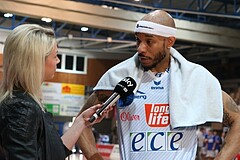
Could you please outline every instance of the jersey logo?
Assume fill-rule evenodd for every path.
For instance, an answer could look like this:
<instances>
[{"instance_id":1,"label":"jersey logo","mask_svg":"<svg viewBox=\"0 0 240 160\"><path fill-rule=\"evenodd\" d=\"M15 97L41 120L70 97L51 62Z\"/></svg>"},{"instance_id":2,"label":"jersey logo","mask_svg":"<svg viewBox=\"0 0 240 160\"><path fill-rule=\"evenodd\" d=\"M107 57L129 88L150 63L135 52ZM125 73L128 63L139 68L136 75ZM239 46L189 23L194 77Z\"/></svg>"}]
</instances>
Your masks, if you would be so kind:
<instances>
[{"instance_id":1,"label":"jersey logo","mask_svg":"<svg viewBox=\"0 0 240 160\"><path fill-rule=\"evenodd\" d=\"M161 81L154 81L155 86L156 85L160 85L161 83Z\"/></svg>"},{"instance_id":2,"label":"jersey logo","mask_svg":"<svg viewBox=\"0 0 240 160\"><path fill-rule=\"evenodd\" d=\"M160 86L161 82L161 80L159 81L155 81L153 82L155 86L152 86L151 89L154 90L159 90L160 89L161 90L165 88L162 86Z\"/></svg>"},{"instance_id":3,"label":"jersey logo","mask_svg":"<svg viewBox=\"0 0 240 160\"><path fill-rule=\"evenodd\" d=\"M146 123L151 127L167 127L170 123L170 117L169 108L169 104L145 104L145 111Z\"/></svg>"},{"instance_id":4,"label":"jersey logo","mask_svg":"<svg viewBox=\"0 0 240 160\"><path fill-rule=\"evenodd\" d=\"M135 152L154 151L178 151L182 150L182 148L183 132L131 132L130 135L131 152Z\"/></svg>"},{"instance_id":5,"label":"jersey logo","mask_svg":"<svg viewBox=\"0 0 240 160\"><path fill-rule=\"evenodd\" d=\"M135 94L134 99L145 99L143 100L147 99L147 97L146 93L142 92L138 90L137 89L136 96Z\"/></svg>"}]
</instances>

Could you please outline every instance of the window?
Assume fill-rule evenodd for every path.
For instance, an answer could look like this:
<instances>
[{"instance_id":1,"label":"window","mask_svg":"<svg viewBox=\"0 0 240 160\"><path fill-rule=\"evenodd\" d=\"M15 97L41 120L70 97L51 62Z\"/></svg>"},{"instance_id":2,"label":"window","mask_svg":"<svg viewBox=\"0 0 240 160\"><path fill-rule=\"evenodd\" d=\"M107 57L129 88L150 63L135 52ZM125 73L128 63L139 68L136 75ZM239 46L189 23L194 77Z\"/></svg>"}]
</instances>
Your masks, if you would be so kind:
<instances>
[{"instance_id":1,"label":"window","mask_svg":"<svg viewBox=\"0 0 240 160\"><path fill-rule=\"evenodd\" d=\"M69 70L73 70L73 66L74 62L73 64L74 56L70 56L66 55L65 65L65 69Z\"/></svg>"},{"instance_id":2,"label":"window","mask_svg":"<svg viewBox=\"0 0 240 160\"><path fill-rule=\"evenodd\" d=\"M76 69L77 71L81 71L84 70L84 57L77 57L77 64Z\"/></svg>"},{"instance_id":3,"label":"window","mask_svg":"<svg viewBox=\"0 0 240 160\"><path fill-rule=\"evenodd\" d=\"M87 65L87 58L85 56L73 55L61 54L61 52L58 56L60 60L60 62L57 66L57 71L60 72L72 73L81 74L85 74L88 72L86 71Z\"/></svg>"}]
</instances>

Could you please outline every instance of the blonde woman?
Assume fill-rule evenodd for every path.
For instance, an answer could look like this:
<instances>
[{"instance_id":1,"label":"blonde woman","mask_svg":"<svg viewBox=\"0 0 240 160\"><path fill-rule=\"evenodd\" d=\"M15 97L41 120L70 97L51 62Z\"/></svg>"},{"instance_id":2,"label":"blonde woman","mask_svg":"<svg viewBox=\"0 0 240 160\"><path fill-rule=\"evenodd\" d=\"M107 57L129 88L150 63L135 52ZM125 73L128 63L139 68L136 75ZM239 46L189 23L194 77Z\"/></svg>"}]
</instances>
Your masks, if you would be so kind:
<instances>
[{"instance_id":1,"label":"blonde woman","mask_svg":"<svg viewBox=\"0 0 240 160\"><path fill-rule=\"evenodd\" d=\"M3 78L0 93L0 149L4 154L5 159L14 159L23 160L30 159L53 160L63 160L71 153L71 149L76 142L81 133L90 123L87 121L101 105L95 105L78 116L69 130L61 137L59 136L57 131L54 126L52 119L52 115L45 110L43 105L41 102L41 86L43 81L52 79L56 70L56 66L60 61L57 56L58 49L53 30L32 24L25 24L15 28L6 39L5 45L3 53L4 58L3 63ZM103 117L102 117L93 122L95 123L100 122Z\"/></svg>"}]
</instances>

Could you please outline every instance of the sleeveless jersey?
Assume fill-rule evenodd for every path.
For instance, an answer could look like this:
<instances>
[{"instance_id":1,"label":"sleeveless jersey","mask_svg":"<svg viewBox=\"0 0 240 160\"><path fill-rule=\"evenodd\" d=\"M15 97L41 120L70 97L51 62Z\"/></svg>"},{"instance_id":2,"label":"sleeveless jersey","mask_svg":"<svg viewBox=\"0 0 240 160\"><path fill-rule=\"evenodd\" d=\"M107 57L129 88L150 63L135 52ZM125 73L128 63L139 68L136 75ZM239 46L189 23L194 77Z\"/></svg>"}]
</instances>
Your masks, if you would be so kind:
<instances>
[{"instance_id":1,"label":"sleeveless jersey","mask_svg":"<svg viewBox=\"0 0 240 160\"><path fill-rule=\"evenodd\" d=\"M118 128L120 151L122 160L194 160L196 155L197 141L196 126L171 129L170 125L169 100L169 72L168 70L159 76L155 76L151 71L144 72L140 87L135 95L133 102L128 106L122 108L118 107L117 112Z\"/></svg>"}]
</instances>

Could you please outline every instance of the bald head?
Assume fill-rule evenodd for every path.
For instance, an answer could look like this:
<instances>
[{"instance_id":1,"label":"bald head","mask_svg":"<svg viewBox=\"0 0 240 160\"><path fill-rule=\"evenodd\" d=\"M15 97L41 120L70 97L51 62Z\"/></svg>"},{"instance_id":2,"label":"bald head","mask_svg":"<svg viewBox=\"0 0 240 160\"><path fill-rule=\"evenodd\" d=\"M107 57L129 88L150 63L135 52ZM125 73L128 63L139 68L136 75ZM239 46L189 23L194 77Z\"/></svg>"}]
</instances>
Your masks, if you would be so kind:
<instances>
[{"instance_id":1,"label":"bald head","mask_svg":"<svg viewBox=\"0 0 240 160\"><path fill-rule=\"evenodd\" d=\"M149 13L140 20L142 20L151 22L163 25L170 27L175 28L175 23L173 19L170 14L169 14L166 12L162 10L156 10L154 11L153 11Z\"/></svg>"}]
</instances>

